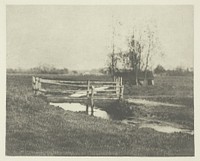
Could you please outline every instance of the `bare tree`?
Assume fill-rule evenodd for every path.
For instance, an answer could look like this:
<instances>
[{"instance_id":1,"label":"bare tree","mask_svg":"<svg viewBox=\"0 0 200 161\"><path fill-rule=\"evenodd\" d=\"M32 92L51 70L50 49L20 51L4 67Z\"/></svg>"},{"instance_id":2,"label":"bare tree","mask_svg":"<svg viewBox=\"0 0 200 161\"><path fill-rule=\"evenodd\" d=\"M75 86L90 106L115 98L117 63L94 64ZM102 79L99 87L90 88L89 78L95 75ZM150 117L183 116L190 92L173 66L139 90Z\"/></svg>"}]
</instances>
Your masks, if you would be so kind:
<instances>
[{"instance_id":1,"label":"bare tree","mask_svg":"<svg viewBox=\"0 0 200 161\"><path fill-rule=\"evenodd\" d=\"M161 52L159 39L157 34L156 25L152 23L147 24L149 25L145 25L145 26L138 29L134 28L134 31L129 40L128 46L129 50L130 59L132 70L134 71L135 75L135 82L137 86L139 82L138 78L138 74L140 71L144 71L144 81L146 85L147 81L147 75L149 68L152 63L152 60L153 56Z\"/></svg>"},{"instance_id":2,"label":"bare tree","mask_svg":"<svg viewBox=\"0 0 200 161\"><path fill-rule=\"evenodd\" d=\"M128 52L123 53L123 52L119 53L115 53L115 49L116 47L114 43L114 40L115 30L113 30L113 46L112 54L109 55L109 67L111 72L110 73L114 76L115 71L118 70L117 64L121 61L123 64L122 66L126 69L132 70L135 76L134 84L138 85L140 83L139 80L139 74L140 72L144 72L144 81L146 85L147 80L147 76L148 70L149 70L152 63L152 57L158 53L162 53L160 51L160 44L157 33L156 26L156 25L150 22L148 25L139 26L138 28L136 27L133 28L133 32L128 39Z\"/></svg>"},{"instance_id":3,"label":"bare tree","mask_svg":"<svg viewBox=\"0 0 200 161\"><path fill-rule=\"evenodd\" d=\"M153 56L157 54L162 54L162 53L160 49L160 42L157 34L156 27L157 26L150 25L152 26L148 25L147 27L145 41L146 51L145 62L144 66L145 66L144 72L145 72L144 78L145 82L146 85L147 83L147 73L149 69L151 62Z\"/></svg>"},{"instance_id":4,"label":"bare tree","mask_svg":"<svg viewBox=\"0 0 200 161\"><path fill-rule=\"evenodd\" d=\"M116 46L115 41L117 33L116 32L116 27L120 25L122 25L121 22L120 23L117 19L116 21L112 15L112 53L108 55L109 62L108 65L109 72L112 76L114 81L115 81L115 73L117 69L117 63L120 59L119 60L119 55L120 54L116 53Z\"/></svg>"}]
</instances>

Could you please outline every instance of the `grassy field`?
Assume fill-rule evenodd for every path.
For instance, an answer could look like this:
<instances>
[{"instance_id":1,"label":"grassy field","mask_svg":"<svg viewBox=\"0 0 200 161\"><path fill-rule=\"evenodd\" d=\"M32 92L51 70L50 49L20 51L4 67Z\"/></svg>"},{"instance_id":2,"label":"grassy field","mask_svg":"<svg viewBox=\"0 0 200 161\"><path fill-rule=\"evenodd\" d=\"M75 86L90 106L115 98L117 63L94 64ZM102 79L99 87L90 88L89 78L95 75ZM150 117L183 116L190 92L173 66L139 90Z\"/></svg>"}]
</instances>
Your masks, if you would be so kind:
<instances>
[{"instance_id":1,"label":"grassy field","mask_svg":"<svg viewBox=\"0 0 200 161\"><path fill-rule=\"evenodd\" d=\"M118 121L113 121L105 120L87 115L82 113L75 113L51 106L40 97L34 97L31 85L31 75L7 75L6 119L6 155L13 156L19 156L23 155L28 156L37 155L72 156L70 155L89 156L95 155L104 156L113 156L117 155L122 156L194 156L194 136L188 134L176 133L170 134L162 133L149 129L139 129L133 126L124 124ZM193 127L193 79L190 77L158 77L155 81L156 86L150 87L137 87L125 84L125 97L145 97L152 100L177 103L185 105L185 108L169 108L165 107L153 108L137 112L137 114L142 116L148 114L154 115L159 118L173 121ZM56 76L56 78L63 79L78 80L82 79L86 80L88 77L60 76ZM90 77L92 80L108 80L111 78L99 76ZM51 76L43 76L48 78Z\"/></svg>"}]
</instances>

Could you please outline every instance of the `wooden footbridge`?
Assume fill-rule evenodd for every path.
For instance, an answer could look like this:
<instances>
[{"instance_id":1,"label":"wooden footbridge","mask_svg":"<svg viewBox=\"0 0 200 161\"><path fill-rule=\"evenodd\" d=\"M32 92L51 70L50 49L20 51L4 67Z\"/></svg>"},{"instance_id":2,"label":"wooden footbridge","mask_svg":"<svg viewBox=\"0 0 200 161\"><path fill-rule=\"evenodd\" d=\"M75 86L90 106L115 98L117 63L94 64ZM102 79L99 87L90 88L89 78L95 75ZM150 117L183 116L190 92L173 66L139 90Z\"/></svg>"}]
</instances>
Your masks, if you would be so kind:
<instances>
[{"instance_id":1,"label":"wooden footbridge","mask_svg":"<svg viewBox=\"0 0 200 161\"><path fill-rule=\"evenodd\" d=\"M75 102L90 101L92 106L94 100L112 100L123 99L123 95L124 87L122 83L122 78L120 77L116 79L117 80L112 82L104 81L94 81L90 80L84 81L74 81L58 80L54 80L37 77L33 76L32 79L32 87L35 95L42 95L46 97L49 102Z\"/></svg>"}]
</instances>

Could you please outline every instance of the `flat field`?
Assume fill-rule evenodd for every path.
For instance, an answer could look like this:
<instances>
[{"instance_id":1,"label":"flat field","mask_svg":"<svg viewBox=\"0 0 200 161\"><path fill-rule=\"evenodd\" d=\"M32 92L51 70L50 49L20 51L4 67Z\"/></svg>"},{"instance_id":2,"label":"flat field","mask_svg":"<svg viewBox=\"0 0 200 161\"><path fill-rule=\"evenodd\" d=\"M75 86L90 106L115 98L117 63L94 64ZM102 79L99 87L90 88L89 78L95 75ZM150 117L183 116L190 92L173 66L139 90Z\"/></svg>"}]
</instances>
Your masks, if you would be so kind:
<instances>
[{"instance_id":1,"label":"flat field","mask_svg":"<svg viewBox=\"0 0 200 161\"><path fill-rule=\"evenodd\" d=\"M31 75L7 75L6 111L6 155L13 156L92 156L96 155L101 156L184 156L194 156L194 136L182 133L174 133L170 134L158 132L154 130L146 128L138 128L128 124L124 124L118 121L111 121L89 116L83 113L76 113L63 110L62 108L51 106L41 97L34 97L31 84ZM169 107L143 107L141 111L136 110L139 117L147 114L161 119L186 125L193 130L194 116L193 91L193 77L155 77L155 86L141 87L133 86L129 84L125 84L125 98L143 98L156 101L172 103L184 105L184 107L179 107L175 108ZM106 76L69 76L43 75L43 77L55 79L76 80L87 80L88 78L94 80L111 80L111 78ZM103 106L106 106L107 102L102 102Z\"/></svg>"}]
</instances>

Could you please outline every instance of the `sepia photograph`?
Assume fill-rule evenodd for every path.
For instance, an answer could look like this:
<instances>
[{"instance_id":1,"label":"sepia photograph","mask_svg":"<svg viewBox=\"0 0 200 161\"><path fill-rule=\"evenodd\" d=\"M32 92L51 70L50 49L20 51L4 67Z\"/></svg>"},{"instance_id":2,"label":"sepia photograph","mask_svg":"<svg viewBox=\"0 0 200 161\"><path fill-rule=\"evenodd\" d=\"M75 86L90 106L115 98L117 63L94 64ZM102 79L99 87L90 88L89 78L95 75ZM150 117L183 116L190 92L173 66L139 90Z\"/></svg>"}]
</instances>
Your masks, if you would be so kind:
<instances>
[{"instance_id":1,"label":"sepia photograph","mask_svg":"<svg viewBox=\"0 0 200 161\"><path fill-rule=\"evenodd\" d=\"M41 5L23 5L7 4L6 9L6 104L5 137L5 156L97 156L162 157L195 157L194 102L194 5L57 5L53 4Z\"/></svg>"}]
</instances>

